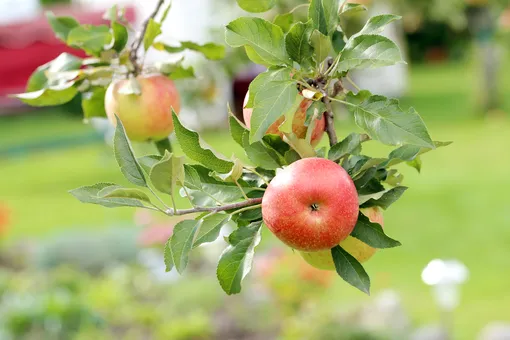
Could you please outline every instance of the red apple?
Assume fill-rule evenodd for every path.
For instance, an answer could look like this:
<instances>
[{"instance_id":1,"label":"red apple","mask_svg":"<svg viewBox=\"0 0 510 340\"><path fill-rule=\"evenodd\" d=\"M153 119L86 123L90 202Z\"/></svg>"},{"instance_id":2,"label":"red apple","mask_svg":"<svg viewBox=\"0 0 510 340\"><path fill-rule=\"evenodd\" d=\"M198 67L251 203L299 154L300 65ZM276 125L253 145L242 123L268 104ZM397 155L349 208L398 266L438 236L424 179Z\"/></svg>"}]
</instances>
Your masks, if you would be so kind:
<instances>
[{"instance_id":1,"label":"red apple","mask_svg":"<svg viewBox=\"0 0 510 340\"><path fill-rule=\"evenodd\" d=\"M273 233L284 243L295 249L309 252L330 249L346 238L352 231L357 221L359 209L357 192L352 180L345 170L338 164L329 160L321 158L306 158L293 163L278 173L270 183L263 197L262 204L262 213L264 222Z\"/></svg>"},{"instance_id":2,"label":"red apple","mask_svg":"<svg viewBox=\"0 0 510 340\"><path fill-rule=\"evenodd\" d=\"M361 263L365 262L371 258L377 250L356 238L349 236L344 240L338 244ZM314 252L300 252L305 261L316 268L326 270L335 270L335 266L329 249L324 251ZM384 222L381 209L377 207L370 207L372 208L361 209L361 212L368 217L371 222L380 224L382 227Z\"/></svg>"},{"instance_id":3,"label":"red apple","mask_svg":"<svg viewBox=\"0 0 510 340\"><path fill-rule=\"evenodd\" d=\"M174 127L172 119L172 107L177 114L180 110L180 98L177 90L172 80L162 75L141 75L136 78L141 88L141 94L137 95L129 92L129 80L125 79L112 82L107 90L105 98L105 109L109 119L114 125L116 124L115 113L122 122L129 138L134 141L159 140L165 138L173 131Z\"/></svg>"},{"instance_id":4,"label":"red apple","mask_svg":"<svg viewBox=\"0 0 510 340\"><path fill-rule=\"evenodd\" d=\"M295 135L300 139L305 139L308 127L305 124L307 110L313 102L309 99L303 98L299 107L294 116L292 128ZM320 142L325 130L325 120L323 115L318 119L316 120L314 129L311 138L311 144L314 146ZM246 94L243 105L243 117L246 125L249 130L251 123L251 117L253 112L253 108L246 108L249 98L249 90ZM266 133L267 134L275 134L283 136L283 133L279 131L279 126L284 122L285 118L283 116L270 126Z\"/></svg>"}]
</instances>

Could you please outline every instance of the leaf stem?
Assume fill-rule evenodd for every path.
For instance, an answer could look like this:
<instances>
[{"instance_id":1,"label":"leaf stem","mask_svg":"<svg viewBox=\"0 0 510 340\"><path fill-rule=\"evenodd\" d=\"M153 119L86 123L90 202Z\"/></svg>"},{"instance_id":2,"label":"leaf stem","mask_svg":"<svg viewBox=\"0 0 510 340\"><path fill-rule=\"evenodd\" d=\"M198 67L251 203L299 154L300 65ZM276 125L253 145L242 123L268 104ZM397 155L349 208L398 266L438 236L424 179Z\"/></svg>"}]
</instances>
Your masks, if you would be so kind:
<instances>
[{"instance_id":1,"label":"leaf stem","mask_svg":"<svg viewBox=\"0 0 510 340\"><path fill-rule=\"evenodd\" d=\"M253 173L259 177L267 186L269 186L269 182L267 182L265 178L254 169L249 168L245 168L249 171Z\"/></svg>"},{"instance_id":2,"label":"leaf stem","mask_svg":"<svg viewBox=\"0 0 510 340\"><path fill-rule=\"evenodd\" d=\"M169 207L155 192L148 184L147 187L149 190L159 202L163 205L165 209L169 209ZM172 197L173 200L173 195L171 195Z\"/></svg>"},{"instance_id":3,"label":"leaf stem","mask_svg":"<svg viewBox=\"0 0 510 340\"><path fill-rule=\"evenodd\" d=\"M239 184L237 180L234 180L235 183L237 187L238 187L242 194L245 199L249 199L246 194L242 188Z\"/></svg>"},{"instance_id":4,"label":"leaf stem","mask_svg":"<svg viewBox=\"0 0 510 340\"><path fill-rule=\"evenodd\" d=\"M138 57L137 53L140 48L148 26L150 19L154 19L164 3L165 0L159 0L154 10L148 18L144 21L142 25L142 29L135 39L131 45L130 50L129 58L134 68L133 74L136 76L141 72L142 67L138 63Z\"/></svg>"},{"instance_id":5,"label":"leaf stem","mask_svg":"<svg viewBox=\"0 0 510 340\"><path fill-rule=\"evenodd\" d=\"M247 206L249 207L242 208L230 214L233 215L234 215L242 213L242 212L251 210L256 209L262 206L260 205L262 204L256 204L258 205Z\"/></svg>"},{"instance_id":6,"label":"leaf stem","mask_svg":"<svg viewBox=\"0 0 510 340\"><path fill-rule=\"evenodd\" d=\"M238 209L246 207L250 207L256 205L260 205L262 201L262 198L255 198L249 199L244 201L225 205L216 207L197 207L189 209L185 209L177 210L169 208L166 212L167 215L174 216L178 216L197 213L200 212L206 212L217 213L223 211Z\"/></svg>"},{"instance_id":7,"label":"leaf stem","mask_svg":"<svg viewBox=\"0 0 510 340\"><path fill-rule=\"evenodd\" d=\"M361 88L351 79L349 75L346 75L345 79L355 88L358 92L361 91Z\"/></svg>"},{"instance_id":8,"label":"leaf stem","mask_svg":"<svg viewBox=\"0 0 510 340\"><path fill-rule=\"evenodd\" d=\"M357 105L350 103L346 101L335 98L328 97L330 98L327 99L334 101L350 106L355 107L357 107Z\"/></svg>"}]
</instances>

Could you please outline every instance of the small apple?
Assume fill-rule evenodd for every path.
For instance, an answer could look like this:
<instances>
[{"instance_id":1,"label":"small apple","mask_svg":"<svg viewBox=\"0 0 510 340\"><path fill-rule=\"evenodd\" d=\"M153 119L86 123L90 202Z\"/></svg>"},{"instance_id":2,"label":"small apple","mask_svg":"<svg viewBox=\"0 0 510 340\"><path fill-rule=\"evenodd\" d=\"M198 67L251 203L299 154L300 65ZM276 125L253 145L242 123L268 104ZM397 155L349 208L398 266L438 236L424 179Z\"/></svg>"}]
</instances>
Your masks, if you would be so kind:
<instances>
[{"instance_id":1,"label":"small apple","mask_svg":"<svg viewBox=\"0 0 510 340\"><path fill-rule=\"evenodd\" d=\"M339 243L341 247L355 258L361 263L365 262L371 258L375 253L376 249L357 239L349 235L346 239ZM300 252L305 261L316 268L326 270L335 270L335 266L329 249L324 251L314 252ZM361 209L362 213L369 218L372 223L377 223L383 226L383 215L381 209L377 207L370 207L372 208Z\"/></svg>"},{"instance_id":2,"label":"small apple","mask_svg":"<svg viewBox=\"0 0 510 340\"><path fill-rule=\"evenodd\" d=\"M115 115L117 115L122 122L129 138L134 141L160 140L167 137L173 130L174 126L172 118L172 108L177 114L180 110L180 99L179 94L172 80L162 75L139 75L136 79L141 88L141 94L134 94L129 89L131 85L129 79L124 79L112 82L107 90L105 98L105 109L108 117L113 124L116 125Z\"/></svg>"},{"instance_id":3,"label":"small apple","mask_svg":"<svg viewBox=\"0 0 510 340\"><path fill-rule=\"evenodd\" d=\"M338 164L329 160L321 158L304 158L293 163L281 171L273 178L265 192L262 202L262 213L264 222L268 227L282 242L295 249L308 252L330 249L346 238L352 231L357 221L359 211L357 191L352 180L345 170Z\"/></svg>"},{"instance_id":4,"label":"small apple","mask_svg":"<svg viewBox=\"0 0 510 340\"><path fill-rule=\"evenodd\" d=\"M298 139L305 139L308 127L305 124L307 110L312 105L313 101L303 98L294 116L293 121L292 130ZM315 126L311 138L311 142L312 146L316 146L320 141L325 131L325 118L322 116L315 121ZM250 130L251 118L253 112L253 108L246 108L249 98L249 90L246 94L243 105L243 117L246 125ZM283 116L270 126L266 133L267 134L276 134L282 136L284 135L279 130L279 126L284 122L285 118Z\"/></svg>"}]
</instances>

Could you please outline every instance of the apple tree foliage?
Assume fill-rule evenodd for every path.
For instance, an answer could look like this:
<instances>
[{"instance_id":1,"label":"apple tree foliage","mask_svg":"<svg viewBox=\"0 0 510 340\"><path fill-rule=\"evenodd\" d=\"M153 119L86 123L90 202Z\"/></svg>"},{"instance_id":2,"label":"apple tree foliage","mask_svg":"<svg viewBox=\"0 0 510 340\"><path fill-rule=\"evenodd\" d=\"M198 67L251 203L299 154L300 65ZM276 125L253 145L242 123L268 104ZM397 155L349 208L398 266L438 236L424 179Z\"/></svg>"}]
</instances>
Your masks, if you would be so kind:
<instances>
[{"instance_id":1,"label":"apple tree foliage","mask_svg":"<svg viewBox=\"0 0 510 340\"><path fill-rule=\"evenodd\" d=\"M253 62L268 68L250 83L250 97L246 107L253 108L250 131L231 114L229 118L231 139L243 148L248 164L235 157L228 158L213 150L202 141L200 135L184 126L174 112L175 137L185 156L173 155L168 139L157 143L160 154L136 156L119 118L114 137L114 154L121 172L134 187L125 187L112 183L100 183L71 190L71 194L82 202L96 204L111 208L127 206L155 210L170 216L189 215L189 219L177 223L164 251L165 268L185 272L192 249L218 238L222 227L229 223L238 226L226 239L228 245L218 260L217 277L226 294L240 293L242 280L250 271L256 247L261 241L262 218L261 201L268 184L280 169L304 157L323 157L340 164L352 178L358 191L360 208L377 207L387 209L404 194L403 175L394 167L403 162L420 172L423 154L449 143L433 141L417 110L401 108L397 100L359 89L349 77L350 71L388 66L404 62L399 49L394 42L380 34L387 25L401 18L390 14L380 15L370 18L359 32L349 36L342 31L342 18L367 9L363 6L336 0L313 0L301 4L307 11L307 20L298 22L292 12L279 14L273 22L254 16L240 17L229 23L225 30L225 42L233 48L243 48ZM84 50L90 57L83 59L65 53L37 69L28 81L27 92L16 96L29 105L43 106L64 104L80 93L85 118L104 116L104 90L113 79L138 74L143 68L138 59L138 48L153 49L174 53L186 50L197 51L212 60L223 58L225 47L210 43L202 45L186 41L171 46L157 40L169 9L160 1L156 10L144 24L142 32L128 45L130 28L121 11L115 6L105 14L111 25L82 25L70 17L57 17L49 12L48 19L56 35L68 45ZM339 246L331 250L339 277L368 294L371 280L361 264ZM351 235L375 248L393 248L401 243L386 235L379 224L372 223L361 212L358 221ZM300 95L314 101L307 113L308 134L305 139L298 139L292 132L293 115L301 100ZM334 107L346 109L363 133L354 132L338 139L334 126ZM144 69L164 74L173 79L194 76L193 69L175 61ZM310 144L311 132L318 117L326 117L326 131L330 142L327 148L314 149ZM240 7L248 12L259 13L271 10L277 0L236 0ZM363 143L376 141L396 148L383 158L373 158L363 153ZM286 118L279 128L283 135L266 135L266 130L282 116ZM175 204L174 195L186 196L192 208L180 209ZM132 95L137 95L136 83Z\"/></svg>"}]
</instances>

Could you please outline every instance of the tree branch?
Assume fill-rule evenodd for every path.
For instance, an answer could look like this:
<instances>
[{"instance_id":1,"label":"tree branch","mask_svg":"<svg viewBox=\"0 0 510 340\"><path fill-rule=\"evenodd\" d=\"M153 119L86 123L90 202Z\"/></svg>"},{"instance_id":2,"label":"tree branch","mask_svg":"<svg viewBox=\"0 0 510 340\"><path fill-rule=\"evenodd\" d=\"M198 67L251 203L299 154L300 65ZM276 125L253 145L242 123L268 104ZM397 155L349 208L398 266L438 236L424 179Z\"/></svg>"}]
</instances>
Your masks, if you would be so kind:
<instances>
[{"instance_id":1,"label":"tree branch","mask_svg":"<svg viewBox=\"0 0 510 340\"><path fill-rule=\"evenodd\" d=\"M215 213L223 211L233 210L260 204L262 202L262 198L252 198L254 199L249 199L245 201L225 205L216 207L196 207L194 208L177 210L169 209L165 212L167 215L174 216L178 216L196 213L203 212L210 212Z\"/></svg>"},{"instance_id":2,"label":"tree branch","mask_svg":"<svg viewBox=\"0 0 510 340\"><path fill-rule=\"evenodd\" d=\"M336 133L334 125L334 115L332 109L331 102L328 96L325 96L323 100L324 103L326 107L326 112L324 112L325 121L326 125L326 132L328 136L330 146L332 146L338 143L338 139Z\"/></svg>"},{"instance_id":3,"label":"tree branch","mask_svg":"<svg viewBox=\"0 0 510 340\"><path fill-rule=\"evenodd\" d=\"M129 58L134 68L134 72L133 72L135 76L139 74L141 70L141 66L138 63L138 51L141 45L147 29L150 19L154 19L164 3L165 0L158 0L156 7L149 17L144 21L142 25L142 29L132 43L130 51Z\"/></svg>"}]
</instances>

